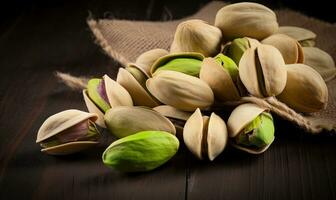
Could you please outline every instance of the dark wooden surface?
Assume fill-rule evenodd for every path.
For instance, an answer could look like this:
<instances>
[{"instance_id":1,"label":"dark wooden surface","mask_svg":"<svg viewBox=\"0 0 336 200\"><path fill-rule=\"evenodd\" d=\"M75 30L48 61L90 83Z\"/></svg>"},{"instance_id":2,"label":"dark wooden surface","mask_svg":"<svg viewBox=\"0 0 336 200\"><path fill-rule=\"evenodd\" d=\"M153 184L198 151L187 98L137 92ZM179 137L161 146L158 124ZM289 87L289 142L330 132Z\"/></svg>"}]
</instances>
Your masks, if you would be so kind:
<instances>
[{"instance_id":1,"label":"dark wooden surface","mask_svg":"<svg viewBox=\"0 0 336 200\"><path fill-rule=\"evenodd\" d=\"M101 1L82 1L78 2L47 4L30 5L16 14L8 17L8 20L1 24L0 35L0 188L0 199L208 199L336 199L336 137L325 134L318 136L312 136L302 131L289 123L276 118L276 140L268 151L258 156L250 155L228 147L214 162L203 162L195 159L182 144L176 156L165 165L149 173L123 174L106 167L101 163L101 155L105 147L113 140L105 130L103 134L102 143L96 148L74 155L58 157L41 153L40 148L35 142L37 130L47 117L62 110L73 108L84 110L86 109L80 92L70 90L56 80L53 73L57 70L71 73L76 75L99 76L106 73L115 78L119 65L103 54L102 50L94 44L92 36L85 23L89 8L97 17L110 16L132 19L147 19L158 20L184 16L190 14L203 4L202 0L196 5L184 9L179 5L168 4L164 6L151 1L130 4ZM111 10L115 12L105 12Z\"/></svg>"}]
</instances>

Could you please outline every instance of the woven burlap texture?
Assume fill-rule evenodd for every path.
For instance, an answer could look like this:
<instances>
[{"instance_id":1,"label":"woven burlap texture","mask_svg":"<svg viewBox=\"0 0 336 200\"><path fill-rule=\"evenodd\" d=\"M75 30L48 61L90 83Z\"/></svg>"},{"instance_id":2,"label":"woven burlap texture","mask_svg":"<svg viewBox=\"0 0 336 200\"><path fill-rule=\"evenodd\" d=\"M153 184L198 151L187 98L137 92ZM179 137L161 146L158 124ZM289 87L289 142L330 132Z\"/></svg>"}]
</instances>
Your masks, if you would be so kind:
<instances>
[{"instance_id":1,"label":"woven burlap texture","mask_svg":"<svg viewBox=\"0 0 336 200\"><path fill-rule=\"evenodd\" d=\"M177 20L160 22L138 21L110 19L101 19L97 20L89 19L88 24L94 35L97 43L103 48L107 55L116 60L125 66L130 62L134 62L137 57L142 53L148 50L156 48L161 48L169 50L170 45L172 41L176 27L180 22L189 19L201 19L213 24L215 17L217 11L226 4L223 2L214 1L205 6L192 16ZM319 133L324 130L331 131L336 131L336 79L327 82L329 93L329 101L326 109L308 116L297 113L273 97L262 99L254 97L245 97L239 102L233 102L231 103L253 102L264 107L268 108L274 113L296 124L311 133ZM278 19L279 25L290 25L302 27L312 30L317 34L316 46L328 52L335 60L336 56L336 26L313 18L308 17L300 13L286 9L281 10L275 10Z\"/></svg>"}]
</instances>

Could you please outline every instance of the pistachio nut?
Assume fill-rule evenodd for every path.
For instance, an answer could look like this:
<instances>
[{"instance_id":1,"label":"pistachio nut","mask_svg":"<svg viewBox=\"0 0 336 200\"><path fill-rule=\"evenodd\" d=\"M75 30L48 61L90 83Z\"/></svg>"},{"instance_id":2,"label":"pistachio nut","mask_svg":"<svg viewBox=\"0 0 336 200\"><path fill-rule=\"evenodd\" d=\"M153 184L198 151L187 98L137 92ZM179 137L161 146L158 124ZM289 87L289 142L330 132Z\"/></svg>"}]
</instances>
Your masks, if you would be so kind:
<instances>
[{"instance_id":1,"label":"pistachio nut","mask_svg":"<svg viewBox=\"0 0 336 200\"><path fill-rule=\"evenodd\" d=\"M305 56L304 64L305 64L311 67L317 71L322 77L325 81L327 81L331 80L336 76L336 72L335 63L332 57L326 52L318 48L314 47L303 47L304 56Z\"/></svg>"},{"instance_id":2,"label":"pistachio nut","mask_svg":"<svg viewBox=\"0 0 336 200\"><path fill-rule=\"evenodd\" d=\"M302 47L310 47L315 46L315 44L316 34L313 32L307 29L299 27L293 26L280 26L277 32L278 33L287 35L291 37L298 41Z\"/></svg>"},{"instance_id":3,"label":"pistachio nut","mask_svg":"<svg viewBox=\"0 0 336 200\"><path fill-rule=\"evenodd\" d=\"M251 48L255 48L260 44L258 40L252 38L246 37L242 37L244 38L237 38L225 45L224 50L224 54L229 57L238 65L239 65L239 62L243 54L247 49Z\"/></svg>"},{"instance_id":4,"label":"pistachio nut","mask_svg":"<svg viewBox=\"0 0 336 200\"><path fill-rule=\"evenodd\" d=\"M125 88L129 93L133 100L134 104L134 105L141 106L153 107L157 106L161 103L151 95L147 90L147 88L142 86L140 82L138 82L136 78L128 71L120 67L117 76L117 82ZM142 71L137 71L140 72Z\"/></svg>"},{"instance_id":5,"label":"pistachio nut","mask_svg":"<svg viewBox=\"0 0 336 200\"><path fill-rule=\"evenodd\" d=\"M287 64L303 63L304 59L303 51L301 45L294 39L284 34L274 34L270 36L261 41L261 43L271 45L277 48L281 53L284 59L286 65Z\"/></svg>"},{"instance_id":6,"label":"pistachio nut","mask_svg":"<svg viewBox=\"0 0 336 200\"><path fill-rule=\"evenodd\" d=\"M42 148L42 152L53 155L63 155L78 152L85 149L97 144L97 141L99 137L99 133L94 123L98 118L97 114L85 112L73 109L69 109L53 115L47 118L38 131L37 136L36 143L39 143Z\"/></svg>"},{"instance_id":7,"label":"pistachio nut","mask_svg":"<svg viewBox=\"0 0 336 200\"><path fill-rule=\"evenodd\" d=\"M161 105L159 106L153 108L153 109L161 114L166 117L175 119L180 120L186 121L190 116L192 114L189 112L183 111L176 108L172 106L166 105Z\"/></svg>"},{"instance_id":8,"label":"pistachio nut","mask_svg":"<svg viewBox=\"0 0 336 200\"><path fill-rule=\"evenodd\" d=\"M104 121L103 117L105 112L112 107L121 106L133 106L133 102L131 97L127 90L116 82L106 75L104 75L102 79L94 78L88 81L87 89L83 90L83 95L85 103L90 113L95 113L98 115L97 124L102 127L105 127Z\"/></svg>"},{"instance_id":9,"label":"pistachio nut","mask_svg":"<svg viewBox=\"0 0 336 200\"><path fill-rule=\"evenodd\" d=\"M119 138L125 137L132 134L142 131L148 130L159 131L165 131L175 135L176 131L174 125L165 117L159 113L151 109L143 107L139 107L119 106L120 107L113 108L107 111L104 117L106 126L112 134Z\"/></svg>"},{"instance_id":10,"label":"pistachio nut","mask_svg":"<svg viewBox=\"0 0 336 200\"><path fill-rule=\"evenodd\" d=\"M250 3L245 2L241 3L236 3L225 6L218 11L216 15L215 22L215 26L221 29L224 40L231 40L236 38L245 37L249 37L254 38L260 40L265 38L274 33L278 30L278 25L275 13L270 9L260 4L256 3Z\"/></svg>"},{"instance_id":11,"label":"pistachio nut","mask_svg":"<svg viewBox=\"0 0 336 200\"><path fill-rule=\"evenodd\" d=\"M205 56L213 56L220 52L222 35L221 31L217 27L210 25L206 22L201 20L194 19L192 20L188 20L180 23L177 27L175 33L173 42L170 49L170 53L181 52L197 52L202 54Z\"/></svg>"},{"instance_id":12,"label":"pistachio nut","mask_svg":"<svg viewBox=\"0 0 336 200\"><path fill-rule=\"evenodd\" d=\"M184 142L188 148L194 155L200 159L207 159L207 158L211 161L215 159L224 149L227 143L228 134L226 125L224 121L220 117L213 112L210 117L206 116L202 116L200 109L197 109L190 117L185 124L183 132L183 136Z\"/></svg>"},{"instance_id":13,"label":"pistachio nut","mask_svg":"<svg viewBox=\"0 0 336 200\"><path fill-rule=\"evenodd\" d=\"M170 52L166 51L168 50L162 49L156 48L158 49L153 49L145 52L140 55L136 60L135 64L141 68L145 73L149 75L151 67L157 59L168 54Z\"/></svg>"},{"instance_id":14,"label":"pistachio nut","mask_svg":"<svg viewBox=\"0 0 336 200\"><path fill-rule=\"evenodd\" d=\"M282 93L277 96L278 99L283 102L290 107L299 112L309 113L312 112L316 112L326 107L328 99L328 89L323 79L319 73L312 68L306 65L302 64L292 64L290 65L286 65L287 71L287 81L286 86L282 92Z\"/></svg>"},{"instance_id":15,"label":"pistachio nut","mask_svg":"<svg viewBox=\"0 0 336 200\"><path fill-rule=\"evenodd\" d=\"M214 94L215 98L221 101L232 101L239 100L240 98L239 92L235 84L237 80L238 74L239 74L237 65L228 57L221 54L214 58L209 57L203 60L201 69L200 74L200 79L204 81L209 85L212 90Z\"/></svg>"},{"instance_id":16,"label":"pistachio nut","mask_svg":"<svg viewBox=\"0 0 336 200\"><path fill-rule=\"evenodd\" d=\"M256 105L251 103L246 103L248 104L243 104L235 108L228 119L228 126L229 136L232 140L231 144L235 147L246 152L254 154L258 154L266 151L271 144L274 140L274 127L273 120L271 114L264 109Z\"/></svg>"},{"instance_id":17,"label":"pistachio nut","mask_svg":"<svg viewBox=\"0 0 336 200\"><path fill-rule=\"evenodd\" d=\"M239 65L239 75L242 82L250 94L259 97L263 97L274 96L280 94L284 88L286 84L287 74L283 57L282 56L278 49L270 45L260 44L256 49L250 49L246 50L241 59Z\"/></svg>"},{"instance_id":18,"label":"pistachio nut","mask_svg":"<svg viewBox=\"0 0 336 200\"><path fill-rule=\"evenodd\" d=\"M214 96L212 91L210 87L203 81L195 77L182 73L168 70L164 70L159 73L155 76L147 80L146 84L149 91L158 99L165 104L170 105L178 109L185 111L193 111L197 108L205 109L212 105L214 100Z\"/></svg>"},{"instance_id":19,"label":"pistachio nut","mask_svg":"<svg viewBox=\"0 0 336 200\"><path fill-rule=\"evenodd\" d=\"M133 76L140 85L144 88L146 87L146 81L150 76L146 73L143 71L143 69L136 64L132 63L130 63L125 69Z\"/></svg>"},{"instance_id":20,"label":"pistachio nut","mask_svg":"<svg viewBox=\"0 0 336 200\"><path fill-rule=\"evenodd\" d=\"M184 52L182 53L177 53L169 54L165 56L161 57L153 64L151 68L151 72L152 76L155 76L155 74L163 70L169 70L181 72L192 76L198 77L201 66L202 61L204 58L203 54L192 52Z\"/></svg>"},{"instance_id":21,"label":"pistachio nut","mask_svg":"<svg viewBox=\"0 0 336 200\"><path fill-rule=\"evenodd\" d=\"M173 135L169 133L162 131L144 131L125 137L114 142L105 150L102 156L103 163L108 166L120 171L127 172L134 172L149 171L154 169L160 166L165 163L175 155L179 147L179 140Z\"/></svg>"}]
</instances>

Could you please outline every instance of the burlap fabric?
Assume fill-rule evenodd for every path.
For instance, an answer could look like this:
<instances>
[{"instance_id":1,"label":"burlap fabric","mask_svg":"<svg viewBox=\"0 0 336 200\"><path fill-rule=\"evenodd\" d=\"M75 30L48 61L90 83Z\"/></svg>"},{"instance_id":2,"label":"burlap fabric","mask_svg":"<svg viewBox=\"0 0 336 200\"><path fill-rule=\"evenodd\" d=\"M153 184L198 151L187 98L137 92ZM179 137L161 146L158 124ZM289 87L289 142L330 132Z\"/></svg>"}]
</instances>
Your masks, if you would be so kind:
<instances>
[{"instance_id":1,"label":"burlap fabric","mask_svg":"<svg viewBox=\"0 0 336 200\"><path fill-rule=\"evenodd\" d=\"M213 24L216 13L226 3L214 1L208 4L195 14L186 18L178 20L161 22L137 21L110 19L101 19L97 20L89 19L88 24L96 39L96 41L110 57L118 61L124 66L129 62L134 62L138 55L146 51L155 48L162 48L168 50L173 38L175 29L178 23L184 20L194 18L201 19ZM327 83L329 90L329 100L327 108L320 112L307 116L297 113L273 97L264 99L252 97L245 97L239 102L232 102L230 103L253 102L270 109L276 114L284 118L293 122L303 128L308 132L315 133L319 133L325 130L334 132L336 129L336 82L335 78ZM287 9L283 10L275 10L280 25L292 25L306 28L314 31L317 35L316 46L328 52L335 60L336 56L336 25L331 24L312 18L306 16L300 13Z\"/></svg>"}]
</instances>

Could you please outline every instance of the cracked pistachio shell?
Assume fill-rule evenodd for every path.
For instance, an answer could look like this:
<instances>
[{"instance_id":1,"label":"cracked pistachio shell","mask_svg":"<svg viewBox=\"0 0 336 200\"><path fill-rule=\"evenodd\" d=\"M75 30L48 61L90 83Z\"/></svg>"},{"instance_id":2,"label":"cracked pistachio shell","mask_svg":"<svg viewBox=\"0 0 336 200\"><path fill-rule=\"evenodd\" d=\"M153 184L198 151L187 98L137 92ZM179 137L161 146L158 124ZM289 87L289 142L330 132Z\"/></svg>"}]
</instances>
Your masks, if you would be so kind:
<instances>
[{"instance_id":1,"label":"cracked pistachio shell","mask_svg":"<svg viewBox=\"0 0 336 200\"><path fill-rule=\"evenodd\" d=\"M260 44L258 40L252 38L246 37L242 37L244 38L237 38L225 45L224 50L224 54L229 57L238 65L239 65L239 62L243 54L247 49L251 48L255 48Z\"/></svg>"},{"instance_id":2,"label":"cracked pistachio shell","mask_svg":"<svg viewBox=\"0 0 336 200\"><path fill-rule=\"evenodd\" d=\"M169 105L181 110L186 111L193 111L197 108L205 109L212 105L214 101L214 96L212 91L210 87L203 81L195 77L178 72L174 71L164 70L159 73L154 77L147 80L146 84L148 89L151 93L155 97L165 104Z\"/></svg>"},{"instance_id":3,"label":"cracked pistachio shell","mask_svg":"<svg viewBox=\"0 0 336 200\"><path fill-rule=\"evenodd\" d=\"M245 103L247 104L242 104L235 108L232 112L228 119L228 123L227 121L229 136L231 138L236 139L257 117L263 113L266 109L260 107L255 104L249 103ZM266 130L271 131L271 136L267 137L267 144L264 146L256 148L243 145L236 143L236 141L231 141L230 144L231 144L236 148L252 154L258 154L262 153L268 149L271 144L274 140L274 126L272 120L272 116L271 119L270 123L272 124L266 124L267 126L255 127L254 128L258 130L259 129L266 127L265 131ZM272 126L270 128L268 125ZM263 132L262 130L261 133Z\"/></svg>"},{"instance_id":4,"label":"cracked pistachio shell","mask_svg":"<svg viewBox=\"0 0 336 200\"><path fill-rule=\"evenodd\" d=\"M117 170L124 172L136 172L149 171L154 169L164 164L175 155L178 150L179 146L179 140L173 135L167 132L161 131L142 131L115 141L105 150L102 156L102 160L105 165Z\"/></svg>"},{"instance_id":5,"label":"cracked pistachio shell","mask_svg":"<svg viewBox=\"0 0 336 200\"><path fill-rule=\"evenodd\" d=\"M224 121L220 117L213 112L210 117L206 116L202 116L200 109L197 109L190 117L187 121L184 127L183 134L183 138L185 143L188 148L197 158L202 159L207 159L207 158L211 161L215 159L224 149L227 143L228 134L226 125Z\"/></svg>"},{"instance_id":6,"label":"cracked pistachio shell","mask_svg":"<svg viewBox=\"0 0 336 200\"><path fill-rule=\"evenodd\" d=\"M161 114L166 117L175 119L180 120L186 121L190 116L192 114L189 112L183 111L176 108L172 106L166 105L161 105L159 106L153 108L153 109Z\"/></svg>"},{"instance_id":7,"label":"cracked pistachio shell","mask_svg":"<svg viewBox=\"0 0 336 200\"><path fill-rule=\"evenodd\" d=\"M143 68L142 68L138 65L134 63L129 63L127 67L125 69L132 74L135 79L143 86L145 85L146 80L150 77L147 73L147 72L144 71Z\"/></svg>"},{"instance_id":8,"label":"cracked pistachio shell","mask_svg":"<svg viewBox=\"0 0 336 200\"><path fill-rule=\"evenodd\" d=\"M325 81L328 81L333 79L336 75L336 70L335 63L332 57L326 52L318 48L314 47L303 47L304 56L305 56L304 64L305 64L311 67L317 71L322 77Z\"/></svg>"},{"instance_id":9,"label":"cracked pistachio shell","mask_svg":"<svg viewBox=\"0 0 336 200\"><path fill-rule=\"evenodd\" d=\"M246 50L241 59L239 65L239 73L240 79L250 94L259 97L263 97L274 96L280 94L284 88L286 84L287 74L284 61L282 56L278 49L270 45L261 44L255 49L250 49Z\"/></svg>"},{"instance_id":10,"label":"cracked pistachio shell","mask_svg":"<svg viewBox=\"0 0 336 200\"><path fill-rule=\"evenodd\" d=\"M160 103L153 97L151 95L146 89L147 88L142 87L140 83L136 80L133 75L126 70L122 68L119 68L119 71L117 77L117 82L124 87L128 91L132 98L134 103L134 105L152 107L158 106Z\"/></svg>"},{"instance_id":11,"label":"cracked pistachio shell","mask_svg":"<svg viewBox=\"0 0 336 200\"><path fill-rule=\"evenodd\" d=\"M328 98L328 89L323 79L319 73L310 67L306 65L302 64L293 64L289 65L286 65L287 71L287 83L285 89L276 97L290 107L299 112L309 113L318 111L325 108L327 104Z\"/></svg>"},{"instance_id":12,"label":"cracked pistachio shell","mask_svg":"<svg viewBox=\"0 0 336 200\"><path fill-rule=\"evenodd\" d=\"M215 20L215 26L221 29L223 36L223 40L231 40L236 38L245 37L249 37L254 38L260 40L265 38L274 33L278 30L278 25L275 13L270 9L260 4L256 3L245 3L236 3L228 5L222 8L217 12Z\"/></svg>"},{"instance_id":13,"label":"cracked pistachio shell","mask_svg":"<svg viewBox=\"0 0 336 200\"><path fill-rule=\"evenodd\" d=\"M148 75L150 74L150 71L151 67L157 59L168 54L170 52L166 51L168 50L156 48L158 49L153 49L145 52L140 55L136 60L135 65L142 69L142 71Z\"/></svg>"},{"instance_id":14,"label":"cracked pistachio shell","mask_svg":"<svg viewBox=\"0 0 336 200\"><path fill-rule=\"evenodd\" d=\"M170 49L170 53L183 52L197 52L202 54L205 56L213 56L220 52L221 44L222 34L220 29L207 23L204 21L196 19L191 19L193 20L188 20L180 23L177 27L175 33L173 42Z\"/></svg>"},{"instance_id":15,"label":"cracked pistachio shell","mask_svg":"<svg viewBox=\"0 0 336 200\"><path fill-rule=\"evenodd\" d=\"M165 117L158 112L148 108L142 107L138 107L118 106L120 107L113 108L107 111L104 117L106 126L114 136L121 138L134 134L138 132L147 130L164 131L168 132L175 135L176 131L174 125Z\"/></svg>"},{"instance_id":16,"label":"cracked pistachio shell","mask_svg":"<svg viewBox=\"0 0 336 200\"><path fill-rule=\"evenodd\" d=\"M198 77L201 66L201 63L204 58L203 54L192 52L184 52L182 53L177 53L169 54L160 58L152 65L151 70L151 74L153 77L157 73L163 70L167 70L176 71L190 75Z\"/></svg>"},{"instance_id":17,"label":"cracked pistachio shell","mask_svg":"<svg viewBox=\"0 0 336 200\"><path fill-rule=\"evenodd\" d=\"M201 69L200 74L200 79L204 81L209 85L213 92L215 96L215 98L221 101L232 101L239 100L240 96L237 88L235 85L234 80L230 75L229 71L226 69L225 65L231 65L229 64L235 65L233 66L237 68L237 75L238 73L238 69L234 62L229 58L225 56L225 58L222 62L223 66L213 58L206 58L203 60Z\"/></svg>"},{"instance_id":18,"label":"cracked pistachio shell","mask_svg":"<svg viewBox=\"0 0 336 200\"><path fill-rule=\"evenodd\" d=\"M53 115L47 118L41 126L38 131L37 136L36 143L43 143L57 135L62 133L68 129L86 120L90 120L93 122L97 120L98 116L94 113L89 113L73 109L69 109L71 110L66 110ZM99 142L89 140L87 141L77 141L69 142L58 144L54 146L44 148L40 151L53 155L63 155L78 152L85 149L95 145Z\"/></svg>"},{"instance_id":19,"label":"cracked pistachio shell","mask_svg":"<svg viewBox=\"0 0 336 200\"><path fill-rule=\"evenodd\" d=\"M302 47L308 47L315 46L315 44L316 34L313 32L307 29L299 27L291 26L280 26L277 33L283 34L287 35L296 40L300 43Z\"/></svg>"},{"instance_id":20,"label":"cracked pistachio shell","mask_svg":"<svg viewBox=\"0 0 336 200\"><path fill-rule=\"evenodd\" d=\"M105 127L104 121L103 117L106 110L110 109L111 107L122 106L133 106L133 102L131 97L127 90L115 81L110 78L109 76L105 75L104 75L102 79L100 81L104 80L103 84L105 89L104 94L106 97L104 98L100 96L100 91L99 93L97 87L99 86L95 85L95 88L90 88L93 92L92 91L89 95L88 89L82 91L84 92L82 92L84 99L85 103L89 112L91 113L95 113L98 115L97 124L102 127ZM101 104L102 104L102 103L105 105L103 110ZM104 99L107 98L106 100Z\"/></svg>"},{"instance_id":21,"label":"cracked pistachio shell","mask_svg":"<svg viewBox=\"0 0 336 200\"><path fill-rule=\"evenodd\" d=\"M273 46L277 48L281 53L284 59L285 63L286 64L288 64L303 63L304 59L304 56L302 48L300 44L294 39L286 35L282 34L274 34L270 36L261 41L264 44L268 44Z\"/></svg>"}]
</instances>

